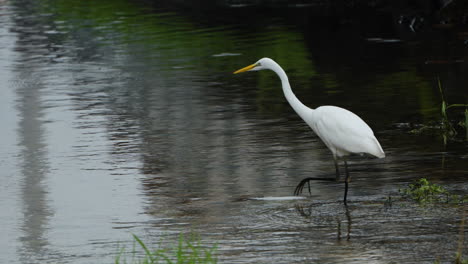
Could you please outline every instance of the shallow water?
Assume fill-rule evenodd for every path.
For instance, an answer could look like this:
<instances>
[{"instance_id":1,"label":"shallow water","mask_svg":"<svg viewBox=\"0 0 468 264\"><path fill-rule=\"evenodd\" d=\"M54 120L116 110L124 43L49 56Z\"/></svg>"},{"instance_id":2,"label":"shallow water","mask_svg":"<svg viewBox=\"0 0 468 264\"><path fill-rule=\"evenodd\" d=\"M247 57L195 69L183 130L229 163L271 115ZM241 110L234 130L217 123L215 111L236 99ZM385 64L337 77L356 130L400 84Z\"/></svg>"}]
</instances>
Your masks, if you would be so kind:
<instances>
[{"instance_id":1,"label":"shallow water","mask_svg":"<svg viewBox=\"0 0 468 264\"><path fill-rule=\"evenodd\" d=\"M285 14L255 12L249 9L222 9L209 15L153 6L143 1L100 1L92 4L80 1L0 1L0 108L1 118L0 183L1 263L97 263L112 262L121 245L132 247L132 233L155 245L163 237L171 242L181 233L196 231L207 245L217 243L221 263L419 263L452 260L459 245L460 226L464 208L446 205L423 207L399 199L398 189L423 176L458 193L467 193L468 147L463 134L445 144L437 130L416 134L409 131L423 124L435 125L439 119L440 96L436 79L440 76L448 103L466 103L466 47L461 29L432 30L421 33L409 31L405 25L382 29L387 17L368 13L354 17L310 16L300 10ZM370 124L388 156L380 160L352 156L349 163L352 177L348 207L342 206L343 184L332 182L313 183L311 197L292 198L295 185L304 177L335 177L331 153L296 115L284 99L278 80L270 71L232 75L233 71L266 56L274 58L285 68L298 98L311 107L327 104L339 105L354 111ZM462 111L451 111L451 116L458 120ZM465 256L468 252L466 238L463 245Z\"/></svg>"}]
</instances>

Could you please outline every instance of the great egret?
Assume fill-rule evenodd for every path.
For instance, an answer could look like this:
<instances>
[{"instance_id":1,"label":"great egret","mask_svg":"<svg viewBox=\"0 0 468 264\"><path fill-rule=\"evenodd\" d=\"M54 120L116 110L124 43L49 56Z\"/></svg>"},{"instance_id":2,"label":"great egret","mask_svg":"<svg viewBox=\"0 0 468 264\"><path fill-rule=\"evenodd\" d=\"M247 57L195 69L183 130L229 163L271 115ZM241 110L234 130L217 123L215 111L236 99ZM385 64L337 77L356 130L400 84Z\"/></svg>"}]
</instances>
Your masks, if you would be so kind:
<instances>
[{"instance_id":1,"label":"great egret","mask_svg":"<svg viewBox=\"0 0 468 264\"><path fill-rule=\"evenodd\" d=\"M339 158L344 160L345 171L346 177L345 181L344 204L347 204L348 185L350 180L346 158L350 153L366 153L379 158L384 158L385 154L383 150L370 127L357 115L345 109L335 106L321 106L315 109L311 109L300 102L291 89L288 78L284 70L276 62L269 58L262 58L255 63L234 72L234 74L248 71L271 70L277 74L281 80L283 92L287 100L295 111L310 127L322 140L332 153L333 155L336 172L336 179L322 178L315 178L311 177L303 179L295 189L295 195L300 194L305 184L312 180L334 180L338 181L340 177L338 163Z\"/></svg>"}]
</instances>

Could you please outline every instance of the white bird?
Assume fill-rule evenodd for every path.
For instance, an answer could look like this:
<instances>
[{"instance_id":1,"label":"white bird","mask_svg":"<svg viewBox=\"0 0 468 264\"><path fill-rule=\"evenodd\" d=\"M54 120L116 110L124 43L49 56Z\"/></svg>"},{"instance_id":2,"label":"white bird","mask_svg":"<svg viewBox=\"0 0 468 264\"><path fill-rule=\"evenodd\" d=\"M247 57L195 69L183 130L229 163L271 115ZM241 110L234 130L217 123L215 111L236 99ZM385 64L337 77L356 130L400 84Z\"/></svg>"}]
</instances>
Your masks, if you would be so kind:
<instances>
[{"instance_id":1,"label":"white bird","mask_svg":"<svg viewBox=\"0 0 468 264\"><path fill-rule=\"evenodd\" d=\"M284 94L289 103L295 111L310 127L321 139L330 150L333 155L336 172L336 179L322 178L306 178L301 181L294 191L296 195L300 194L305 184L312 180L339 180L338 158L344 160L346 178L345 183L344 204L347 205L347 199L348 185L350 181L346 157L352 153L364 153L369 154L378 158L384 158L385 154L374 134L372 130L360 117L346 109L335 106L321 106L315 109L312 109L304 105L294 94L290 86L288 78L284 70L276 62L269 58L262 58L255 63L234 72L234 74L249 71L267 70L268 69L274 71L279 77L281 81Z\"/></svg>"}]
</instances>

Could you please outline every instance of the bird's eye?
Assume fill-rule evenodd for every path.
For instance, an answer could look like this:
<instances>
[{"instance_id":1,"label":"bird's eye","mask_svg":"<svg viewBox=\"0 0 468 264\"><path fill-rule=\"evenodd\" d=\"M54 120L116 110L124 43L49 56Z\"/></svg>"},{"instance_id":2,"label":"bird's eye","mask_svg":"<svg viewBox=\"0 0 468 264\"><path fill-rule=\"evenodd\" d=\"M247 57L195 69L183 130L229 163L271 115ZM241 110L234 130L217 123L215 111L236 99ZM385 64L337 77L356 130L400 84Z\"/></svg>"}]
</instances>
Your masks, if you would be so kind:
<instances>
[{"instance_id":1,"label":"bird's eye","mask_svg":"<svg viewBox=\"0 0 468 264\"><path fill-rule=\"evenodd\" d=\"M261 63L257 63L256 66L258 67L262 66Z\"/></svg>"}]
</instances>

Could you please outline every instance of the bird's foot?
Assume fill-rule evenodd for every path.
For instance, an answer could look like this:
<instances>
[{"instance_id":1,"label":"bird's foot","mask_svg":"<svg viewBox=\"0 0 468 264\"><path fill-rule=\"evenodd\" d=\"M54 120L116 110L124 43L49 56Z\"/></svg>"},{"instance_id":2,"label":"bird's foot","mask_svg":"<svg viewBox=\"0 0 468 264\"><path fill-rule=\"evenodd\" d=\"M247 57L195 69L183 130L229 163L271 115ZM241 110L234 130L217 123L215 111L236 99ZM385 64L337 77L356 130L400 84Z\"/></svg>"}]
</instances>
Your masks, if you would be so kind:
<instances>
[{"instance_id":1,"label":"bird's foot","mask_svg":"<svg viewBox=\"0 0 468 264\"><path fill-rule=\"evenodd\" d=\"M325 181L336 181L336 179L332 178L324 178L312 177L308 177L301 180L301 181L296 187L294 193L294 195L298 196L298 195L302 194L304 187L307 183L309 194L310 196L311 194L310 181L314 180Z\"/></svg>"},{"instance_id":2,"label":"bird's foot","mask_svg":"<svg viewBox=\"0 0 468 264\"><path fill-rule=\"evenodd\" d=\"M311 195L310 184L310 178L306 178L302 180L301 181L298 185L297 185L293 194L297 196L301 194L305 185L308 184L309 195Z\"/></svg>"}]
</instances>

